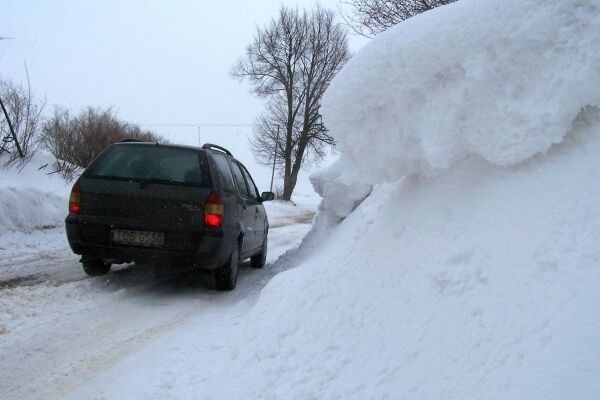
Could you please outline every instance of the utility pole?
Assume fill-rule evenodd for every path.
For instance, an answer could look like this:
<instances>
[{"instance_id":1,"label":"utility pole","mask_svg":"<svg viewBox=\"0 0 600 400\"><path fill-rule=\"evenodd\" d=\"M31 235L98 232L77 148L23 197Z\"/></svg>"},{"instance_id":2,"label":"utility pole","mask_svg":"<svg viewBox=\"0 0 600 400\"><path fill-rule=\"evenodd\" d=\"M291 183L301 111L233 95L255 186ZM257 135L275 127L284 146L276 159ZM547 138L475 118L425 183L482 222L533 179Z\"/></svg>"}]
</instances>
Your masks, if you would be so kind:
<instances>
[{"instance_id":1,"label":"utility pole","mask_svg":"<svg viewBox=\"0 0 600 400\"><path fill-rule=\"evenodd\" d=\"M274 151L273 164L271 181L270 188L271 193L273 190L273 183L275 170L276 162L277 149L280 131L280 125L277 125L277 133L276 140L274 146Z\"/></svg>"},{"instance_id":2,"label":"utility pole","mask_svg":"<svg viewBox=\"0 0 600 400\"><path fill-rule=\"evenodd\" d=\"M23 158L24 156L13 127L10 119L4 104L0 97L0 106L4 114L6 120L8 124L11 135L17 149L20 157Z\"/></svg>"}]
</instances>

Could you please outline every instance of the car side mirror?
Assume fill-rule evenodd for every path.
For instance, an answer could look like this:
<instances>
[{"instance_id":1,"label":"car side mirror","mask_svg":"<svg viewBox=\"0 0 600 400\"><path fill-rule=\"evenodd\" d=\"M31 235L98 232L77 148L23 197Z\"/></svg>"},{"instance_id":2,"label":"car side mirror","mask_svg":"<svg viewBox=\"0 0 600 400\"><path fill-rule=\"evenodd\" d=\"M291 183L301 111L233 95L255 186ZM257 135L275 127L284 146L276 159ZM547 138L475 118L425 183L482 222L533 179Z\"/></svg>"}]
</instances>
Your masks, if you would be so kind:
<instances>
[{"instance_id":1,"label":"car side mirror","mask_svg":"<svg viewBox=\"0 0 600 400\"><path fill-rule=\"evenodd\" d=\"M275 196L273 192L263 192L261 195L261 200L264 201L270 201L274 200Z\"/></svg>"}]
</instances>

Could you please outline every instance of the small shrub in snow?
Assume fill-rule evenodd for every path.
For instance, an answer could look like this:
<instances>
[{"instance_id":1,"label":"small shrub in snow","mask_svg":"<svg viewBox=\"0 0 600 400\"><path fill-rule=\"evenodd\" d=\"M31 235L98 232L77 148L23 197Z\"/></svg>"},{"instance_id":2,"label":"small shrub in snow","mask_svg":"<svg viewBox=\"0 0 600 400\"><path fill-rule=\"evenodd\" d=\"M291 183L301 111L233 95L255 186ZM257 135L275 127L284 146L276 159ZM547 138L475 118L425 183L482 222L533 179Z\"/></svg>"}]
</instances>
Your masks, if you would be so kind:
<instances>
[{"instance_id":1,"label":"small shrub in snow","mask_svg":"<svg viewBox=\"0 0 600 400\"><path fill-rule=\"evenodd\" d=\"M66 109L56 108L52 116L45 123L43 129L43 139L45 144L57 160L56 166L61 168L69 165L84 168L109 145L123 139L130 138L154 142L165 142L163 138L151 131L144 131L138 126L119 120L111 108L103 110L89 107L74 116ZM66 169L61 169L68 177L71 173Z\"/></svg>"}]
</instances>

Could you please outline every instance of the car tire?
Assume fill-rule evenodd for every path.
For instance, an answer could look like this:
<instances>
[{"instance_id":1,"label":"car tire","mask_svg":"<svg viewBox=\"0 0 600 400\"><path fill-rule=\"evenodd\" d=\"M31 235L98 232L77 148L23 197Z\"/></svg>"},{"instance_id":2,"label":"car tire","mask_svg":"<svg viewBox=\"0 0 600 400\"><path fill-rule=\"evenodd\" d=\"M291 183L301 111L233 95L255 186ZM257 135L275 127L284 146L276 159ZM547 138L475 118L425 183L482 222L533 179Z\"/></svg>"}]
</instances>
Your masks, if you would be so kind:
<instances>
[{"instance_id":1,"label":"car tire","mask_svg":"<svg viewBox=\"0 0 600 400\"><path fill-rule=\"evenodd\" d=\"M265 238L262 247L261 252L251 257L251 266L258 269L263 268L266 264L267 253L268 243L266 236Z\"/></svg>"},{"instance_id":2,"label":"car tire","mask_svg":"<svg viewBox=\"0 0 600 400\"><path fill-rule=\"evenodd\" d=\"M111 268L111 263L105 262L102 260L82 260L82 264L84 272L89 276L99 276L107 274Z\"/></svg>"},{"instance_id":3,"label":"car tire","mask_svg":"<svg viewBox=\"0 0 600 400\"><path fill-rule=\"evenodd\" d=\"M234 289L236 285L239 270L240 256L239 252L240 248L239 243L236 243L233 249L230 257L226 264L219 268L214 271L214 277L216 289L220 291L230 291Z\"/></svg>"}]
</instances>

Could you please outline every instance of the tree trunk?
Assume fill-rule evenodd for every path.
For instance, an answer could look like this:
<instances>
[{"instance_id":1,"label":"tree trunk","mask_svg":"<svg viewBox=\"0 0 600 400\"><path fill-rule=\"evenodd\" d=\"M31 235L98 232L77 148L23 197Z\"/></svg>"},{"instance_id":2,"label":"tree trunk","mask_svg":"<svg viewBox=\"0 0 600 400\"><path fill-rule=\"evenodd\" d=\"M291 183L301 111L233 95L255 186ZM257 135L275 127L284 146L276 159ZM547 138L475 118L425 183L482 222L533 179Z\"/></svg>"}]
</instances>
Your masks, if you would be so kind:
<instances>
[{"instance_id":1,"label":"tree trunk","mask_svg":"<svg viewBox=\"0 0 600 400\"><path fill-rule=\"evenodd\" d=\"M293 192L297 182L297 178L298 172L293 172L289 175L284 176L283 200L287 201L291 201L291 196Z\"/></svg>"}]
</instances>

